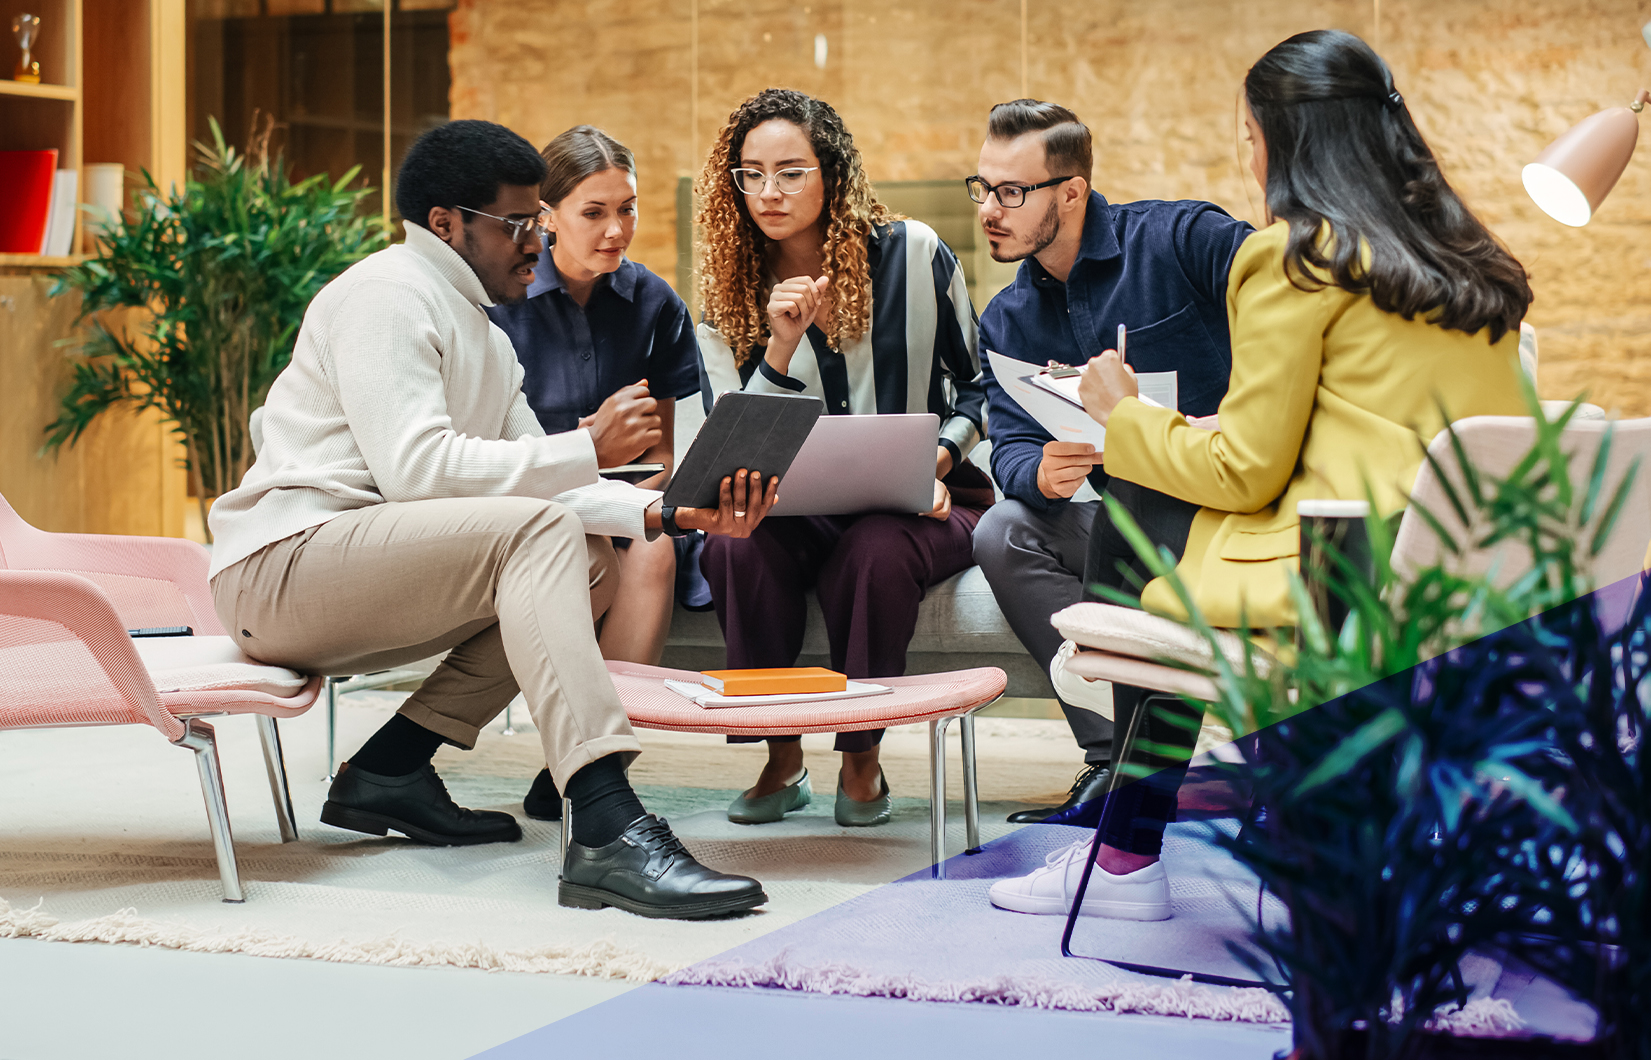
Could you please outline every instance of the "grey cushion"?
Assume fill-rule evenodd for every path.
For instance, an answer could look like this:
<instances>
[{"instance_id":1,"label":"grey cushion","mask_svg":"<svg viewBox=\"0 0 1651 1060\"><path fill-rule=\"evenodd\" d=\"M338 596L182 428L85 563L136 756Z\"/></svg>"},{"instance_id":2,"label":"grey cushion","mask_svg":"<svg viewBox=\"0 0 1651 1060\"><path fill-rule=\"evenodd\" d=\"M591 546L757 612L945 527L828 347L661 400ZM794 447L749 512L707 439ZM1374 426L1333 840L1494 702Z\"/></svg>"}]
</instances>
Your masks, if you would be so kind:
<instances>
[{"instance_id":1,"label":"grey cushion","mask_svg":"<svg viewBox=\"0 0 1651 1060\"><path fill-rule=\"evenodd\" d=\"M931 590L921 604L916 629L908 650L907 673L926 673L980 666L998 665L1010 675L1010 696L1053 697L1045 672L1027 654L997 606L986 577L978 567L972 567ZM665 665L693 669L718 668L725 665L725 644L714 612L695 613L676 607L663 661ZM808 615L799 665L824 665L829 654L823 615L812 591L808 596ZM675 452L685 454L705 416L699 399L692 398L676 403ZM982 442L970 456L983 469L990 467L990 443Z\"/></svg>"},{"instance_id":2,"label":"grey cushion","mask_svg":"<svg viewBox=\"0 0 1651 1060\"><path fill-rule=\"evenodd\" d=\"M992 653L1023 653L1023 648L999 610L982 570L973 567L931 589L921 604L916 629L908 650L912 653L962 653L973 655ZM722 648L724 641L714 612L695 613L676 608L668 643L673 646ZM829 652L823 616L813 592L808 595L808 609L803 648L804 655L823 655ZM960 661L959 667L972 664Z\"/></svg>"}]
</instances>

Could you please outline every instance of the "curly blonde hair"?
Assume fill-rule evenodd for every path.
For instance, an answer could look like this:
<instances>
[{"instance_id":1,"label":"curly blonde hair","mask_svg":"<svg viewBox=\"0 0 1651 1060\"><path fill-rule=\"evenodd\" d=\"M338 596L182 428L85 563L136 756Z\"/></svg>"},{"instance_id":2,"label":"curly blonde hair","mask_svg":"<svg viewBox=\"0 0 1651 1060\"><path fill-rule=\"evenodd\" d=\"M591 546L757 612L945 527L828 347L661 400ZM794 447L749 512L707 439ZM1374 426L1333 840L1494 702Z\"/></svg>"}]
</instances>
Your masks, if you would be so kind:
<instances>
[{"instance_id":1,"label":"curly blonde hair","mask_svg":"<svg viewBox=\"0 0 1651 1060\"><path fill-rule=\"evenodd\" d=\"M874 228L903 218L880 204L864 171L862 159L839 115L829 104L795 90L770 88L745 100L734 111L712 147L695 189L698 202L701 306L706 320L718 329L742 367L770 337L763 298L768 240L749 215L745 195L734 186L729 170L738 165L745 138L755 127L774 119L787 120L802 129L819 159L825 199L824 276L831 280L833 311L823 328L828 341L835 350L864 336L870 325L872 300L867 245Z\"/></svg>"}]
</instances>

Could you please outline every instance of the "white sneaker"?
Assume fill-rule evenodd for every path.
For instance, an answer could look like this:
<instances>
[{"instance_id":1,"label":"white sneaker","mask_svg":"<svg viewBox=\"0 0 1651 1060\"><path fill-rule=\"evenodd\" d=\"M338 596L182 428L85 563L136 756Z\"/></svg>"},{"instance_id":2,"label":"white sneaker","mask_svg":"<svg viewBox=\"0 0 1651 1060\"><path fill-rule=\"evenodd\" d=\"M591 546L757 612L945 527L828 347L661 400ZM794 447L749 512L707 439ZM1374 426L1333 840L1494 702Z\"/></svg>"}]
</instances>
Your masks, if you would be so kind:
<instances>
[{"instance_id":1,"label":"white sneaker","mask_svg":"<svg viewBox=\"0 0 1651 1060\"><path fill-rule=\"evenodd\" d=\"M990 888L990 901L999 908L1023 913L1064 916L1068 913L1089 853L1091 839L1083 839L1047 855L1045 866L1023 877L999 880ZM1084 894L1081 915L1143 921L1165 920L1171 917L1166 870L1160 860L1126 875L1113 875L1097 864Z\"/></svg>"},{"instance_id":2,"label":"white sneaker","mask_svg":"<svg viewBox=\"0 0 1651 1060\"><path fill-rule=\"evenodd\" d=\"M1050 663L1049 672L1051 682L1060 699L1067 704L1094 712L1110 721L1115 719L1111 684L1106 681L1088 679L1068 672L1065 665L1079 652L1079 648L1072 640L1065 640Z\"/></svg>"}]
</instances>

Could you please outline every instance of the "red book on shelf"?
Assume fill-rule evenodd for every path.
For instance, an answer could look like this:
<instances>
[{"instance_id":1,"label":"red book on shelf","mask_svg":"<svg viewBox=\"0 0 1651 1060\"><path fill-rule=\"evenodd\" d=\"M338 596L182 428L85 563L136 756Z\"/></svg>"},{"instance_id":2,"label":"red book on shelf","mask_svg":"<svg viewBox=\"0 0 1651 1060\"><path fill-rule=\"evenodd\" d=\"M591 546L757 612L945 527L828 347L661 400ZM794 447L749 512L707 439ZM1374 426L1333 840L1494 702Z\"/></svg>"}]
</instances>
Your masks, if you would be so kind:
<instances>
[{"instance_id":1,"label":"red book on shelf","mask_svg":"<svg viewBox=\"0 0 1651 1060\"><path fill-rule=\"evenodd\" d=\"M37 254L41 252L49 218L58 156L57 149L27 151L0 151L0 253Z\"/></svg>"}]
</instances>

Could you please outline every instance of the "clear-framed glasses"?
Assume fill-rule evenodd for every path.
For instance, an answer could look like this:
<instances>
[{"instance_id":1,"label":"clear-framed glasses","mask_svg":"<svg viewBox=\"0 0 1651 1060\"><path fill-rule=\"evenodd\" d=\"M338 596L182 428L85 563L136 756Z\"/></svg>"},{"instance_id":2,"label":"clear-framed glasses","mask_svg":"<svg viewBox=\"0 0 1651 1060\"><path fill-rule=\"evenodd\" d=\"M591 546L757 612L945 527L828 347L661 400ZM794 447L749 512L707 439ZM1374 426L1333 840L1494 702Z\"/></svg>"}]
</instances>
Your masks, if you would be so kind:
<instances>
[{"instance_id":1,"label":"clear-framed glasses","mask_svg":"<svg viewBox=\"0 0 1651 1060\"><path fill-rule=\"evenodd\" d=\"M762 194L771 180L782 194L792 195L799 194L806 187L809 173L817 171L819 167L793 167L782 169L770 176L757 169L735 167L730 170L737 188L746 195L753 196Z\"/></svg>"},{"instance_id":2,"label":"clear-framed glasses","mask_svg":"<svg viewBox=\"0 0 1651 1060\"><path fill-rule=\"evenodd\" d=\"M543 227L548 215L545 211L529 218L511 218L494 215L467 207L459 206L455 208L468 213L501 221L512 242L519 245L525 243L536 230Z\"/></svg>"},{"instance_id":3,"label":"clear-framed glasses","mask_svg":"<svg viewBox=\"0 0 1651 1060\"><path fill-rule=\"evenodd\" d=\"M1033 185L1007 182L993 186L976 174L964 179L970 198L978 204L984 204L990 195L995 193L1001 206L1007 209L1017 208L1023 205L1027 194L1033 191L1061 184L1072 177L1055 178Z\"/></svg>"}]
</instances>

